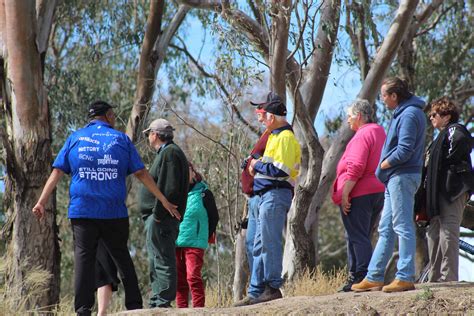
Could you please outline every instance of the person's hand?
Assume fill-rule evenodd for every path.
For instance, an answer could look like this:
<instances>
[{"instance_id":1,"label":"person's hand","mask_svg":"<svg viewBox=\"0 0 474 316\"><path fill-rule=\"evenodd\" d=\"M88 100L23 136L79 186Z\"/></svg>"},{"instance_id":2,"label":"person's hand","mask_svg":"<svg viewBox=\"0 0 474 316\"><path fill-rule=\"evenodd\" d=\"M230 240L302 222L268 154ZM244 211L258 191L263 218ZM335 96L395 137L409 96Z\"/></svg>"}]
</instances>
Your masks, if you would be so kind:
<instances>
[{"instance_id":1,"label":"person's hand","mask_svg":"<svg viewBox=\"0 0 474 316\"><path fill-rule=\"evenodd\" d=\"M253 167L249 165L248 168L248 173L252 176L254 177L255 175L255 169Z\"/></svg>"},{"instance_id":2,"label":"person's hand","mask_svg":"<svg viewBox=\"0 0 474 316\"><path fill-rule=\"evenodd\" d=\"M249 163L249 165L253 170L255 166L255 165L258 161L259 160L255 159L252 158Z\"/></svg>"},{"instance_id":3,"label":"person's hand","mask_svg":"<svg viewBox=\"0 0 474 316\"><path fill-rule=\"evenodd\" d=\"M381 164L380 166L382 170L384 170L390 168L391 166L387 160L384 160Z\"/></svg>"},{"instance_id":4,"label":"person's hand","mask_svg":"<svg viewBox=\"0 0 474 316\"><path fill-rule=\"evenodd\" d=\"M42 219L45 213L45 209L43 205L39 203L38 203L33 207L32 211L35 216L39 219Z\"/></svg>"},{"instance_id":5,"label":"person's hand","mask_svg":"<svg viewBox=\"0 0 474 316\"><path fill-rule=\"evenodd\" d=\"M351 203L349 201L349 197L343 195L342 198L341 207L344 214L347 215L350 213Z\"/></svg>"},{"instance_id":6,"label":"person's hand","mask_svg":"<svg viewBox=\"0 0 474 316\"><path fill-rule=\"evenodd\" d=\"M248 171L251 176L255 176L255 171L254 167L258 160L251 158L248 164Z\"/></svg>"},{"instance_id":7,"label":"person's hand","mask_svg":"<svg viewBox=\"0 0 474 316\"><path fill-rule=\"evenodd\" d=\"M168 201L163 202L165 203L162 202L163 206L171 215L179 220L181 220L181 215L177 209L177 206L173 204Z\"/></svg>"}]
</instances>

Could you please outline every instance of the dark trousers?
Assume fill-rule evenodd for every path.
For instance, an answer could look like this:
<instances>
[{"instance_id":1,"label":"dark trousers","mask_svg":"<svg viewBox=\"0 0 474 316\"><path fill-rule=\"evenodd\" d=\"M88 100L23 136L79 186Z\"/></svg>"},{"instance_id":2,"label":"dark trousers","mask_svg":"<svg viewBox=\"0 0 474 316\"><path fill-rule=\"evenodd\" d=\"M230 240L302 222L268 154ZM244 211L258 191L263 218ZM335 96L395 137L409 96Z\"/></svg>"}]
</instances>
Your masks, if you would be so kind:
<instances>
[{"instance_id":1,"label":"dark trousers","mask_svg":"<svg viewBox=\"0 0 474 316\"><path fill-rule=\"evenodd\" d=\"M150 308L159 307L170 307L172 301L176 299L177 281L177 271L176 262L175 245L179 230L179 222L175 219L170 217L166 217L160 222L156 222L151 214L145 221L146 239L146 243L149 261L150 279L152 293L149 302Z\"/></svg>"},{"instance_id":2,"label":"dark trousers","mask_svg":"<svg viewBox=\"0 0 474 316\"><path fill-rule=\"evenodd\" d=\"M125 304L127 309L138 309L142 308L142 300L134 267L127 245L129 230L129 225L128 218L121 219L71 219L74 242L74 252L75 268L74 272L75 286L75 311L81 315L90 315L94 302L94 295L96 287L95 272L96 256L99 238L103 242L118 268L125 291Z\"/></svg>"},{"instance_id":3,"label":"dark trousers","mask_svg":"<svg viewBox=\"0 0 474 316\"><path fill-rule=\"evenodd\" d=\"M372 254L372 247L370 237L371 229L383 207L384 199L384 192L381 193L371 194L353 198L351 200L351 210L346 216L341 209L341 214L346 233L346 238L348 261L349 273L353 276L358 278L363 277L367 274L368 267Z\"/></svg>"}]
</instances>

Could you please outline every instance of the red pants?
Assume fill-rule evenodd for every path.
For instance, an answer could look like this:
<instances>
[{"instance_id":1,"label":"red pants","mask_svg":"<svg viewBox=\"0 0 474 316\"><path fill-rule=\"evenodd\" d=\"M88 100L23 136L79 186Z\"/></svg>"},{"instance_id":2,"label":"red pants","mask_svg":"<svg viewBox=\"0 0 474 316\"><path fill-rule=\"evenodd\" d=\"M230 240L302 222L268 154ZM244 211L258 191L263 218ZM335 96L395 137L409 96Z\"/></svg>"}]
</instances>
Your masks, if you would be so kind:
<instances>
[{"instance_id":1,"label":"red pants","mask_svg":"<svg viewBox=\"0 0 474 316\"><path fill-rule=\"evenodd\" d=\"M193 307L204 307L205 303L205 292L201 272L203 264L204 253L204 249L196 248L185 248L177 247L176 250L177 276L177 286L176 301L177 307L182 308L188 307L189 290L191 290L191 294Z\"/></svg>"}]
</instances>

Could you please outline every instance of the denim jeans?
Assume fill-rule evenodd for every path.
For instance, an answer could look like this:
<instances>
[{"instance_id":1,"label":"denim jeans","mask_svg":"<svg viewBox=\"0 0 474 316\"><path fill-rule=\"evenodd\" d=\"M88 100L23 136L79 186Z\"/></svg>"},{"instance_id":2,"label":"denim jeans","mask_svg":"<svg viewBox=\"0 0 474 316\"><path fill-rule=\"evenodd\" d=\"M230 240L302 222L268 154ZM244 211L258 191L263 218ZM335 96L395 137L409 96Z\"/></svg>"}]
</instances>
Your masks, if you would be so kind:
<instances>
[{"instance_id":1,"label":"denim jeans","mask_svg":"<svg viewBox=\"0 0 474 316\"><path fill-rule=\"evenodd\" d=\"M383 282L386 266L393 252L395 241L395 237L398 237L399 249L399 259L397 265L396 279L409 282L414 282L415 278L415 262L416 240L413 206L414 206L414 196L421 182L421 174L403 174L392 176L388 182L385 192L384 206L379 224L379 238L371 259L368 270L367 279L373 282Z\"/></svg>"},{"instance_id":2,"label":"denim jeans","mask_svg":"<svg viewBox=\"0 0 474 316\"><path fill-rule=\"evenodd\" d=\"M267 285L276 289L280 288L283 284L283 280L281 276L282 270L283 248L283 231L288 211L291 205L292 199L292 193L290 189L284 188L277 188L266 192L261 196L261 200L259 205L253 254L253 269L251 275L251 280L248 292L249 297L256 298L262 294Z\"/></svg>"},{"instance_id":3,"label":"denim jeans","mask_svg":"<svg viewBox=\"0 0 474 316\"><path fill-rule=\"evenodd\" d=\"M249 272L252 273L253 263L253 251L255 238L256 226L258 215L258 209L260 201L260 195L255 195L247 201L248 205L248 224L246 234L246 244L247 258L249 266Z\"/></svg>"}]
</instances>

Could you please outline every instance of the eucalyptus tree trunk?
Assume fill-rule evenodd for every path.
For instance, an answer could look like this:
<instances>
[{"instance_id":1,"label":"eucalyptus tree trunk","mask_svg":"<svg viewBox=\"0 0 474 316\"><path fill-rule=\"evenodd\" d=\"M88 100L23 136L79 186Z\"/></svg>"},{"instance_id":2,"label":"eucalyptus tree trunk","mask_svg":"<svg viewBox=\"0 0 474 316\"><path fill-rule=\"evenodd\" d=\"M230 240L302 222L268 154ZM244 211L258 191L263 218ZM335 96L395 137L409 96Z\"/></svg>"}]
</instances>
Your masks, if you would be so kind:
<instances>
[{"instance_id":1,"label":"eucalyptus tree trunk","mask_svg":"<svg viewBox=\"0 0 474 316\"><path fill-rule=\"evenodd\" d=\"M135 100L128 122L126 132L134 143L139 139L139 133L143 126L145 118L150 109L153 96L155 90L156 76L166 56L166 52L170 42L175 33L183 21L189 9L187 5L180 5L172 20L168 26L163 30L162 23L163 15L165 11L165 0L152 0L150 3L150 10L148 18L140 57Z\"/></svg>"},{"instance_id":2,"label":"eucalyptus tree trunk","mask_svg":"<svg viewBox=\"0 0 474 316\"><path fill-rule=\"evenodd\" d=\"M298 184L295 189L295 196L288 217L288 225L283 262L283 274L285 278L291 281L299 274L307 270L313 270L317 263L317 240L312 238L318 235L317 226L313 226L311 231L305 229L304 223L311 205L319 180L324 152L313 125L323 96L329 74L334 49L336 41L340 14L340 0L333 0L322 3L321 16L315 44L318 48L313 51L312 58L307 77L302 80L301 70L293 61L289 61L289 78L287 83L288 89L292 95L295 108L295 116L298 123L295 127L295 133L302 147L302 162ZM301 88L299 81L305 82Z\"/></svg>"},{"instance_id":3,"label":"eucalyptus tree trunk","mask_svg":"<svg viewBox=\"0 0 474 316\"><path fill-rule=\"evenodd\" d=\"M3 229L4 238L8 238L6 293L20 306L30 309L49 306L49 309L59 302L60 266L60 255L58 241L58 231L56 223L56 211L54 195L48 200L44 221L38 221L31 211L38 198L51 170L51 142L47 95L43 84L42 57L46 50L48 36L52 23L55 1L46 2L38 1L38 11L40 15L36 16L35 4L34 0L1 0L0 5L1 44L6 45L2 47L1 66L2 111L5 116L6 128L0 126L0 136L7 153L7 174L5 186L5 193L7 221ZM33 273L41 271L42 275L38 281L30 277Z\"/></svg>"},{"instance_id":4,"label":"eucalyptus tree trunk","mask_svg":"<svg viewBox=\"0 0 474 316\"><path fill-rule=\"evenodd\" d=\"M235 247L234 272L234 277L232 289L234 303L240 300L245 296L246 290L247 281L250 282L249 277L250 274L248 266L248 261L246 249L246 234L247 230L240 228L237 232Z\"/></svg>"},{"instance_id":5,"label":"eucalyptus tree trunk","mask_svg":"<svg viewBox=\"0 0 474 316\"><path fill-rule=\"evenodd\" d=\"M417 6L419 0L405 0L400 2L399 8L394 20L391 25L387 35L376 56L368 74L357 97L361 99L365 99L373 103L383 80L392 62L410 24ZM348 125L344 124L339 131L337 138L325 154L322 167L321 176L315 198L313 202L313 206L305 220L305 227L308 232L312 224L316 218L316 214L320 209L328 193L335 178L335 174L337 163L340 159L348 142L352 138L353 134Z\"/></svg>"}]
</instances>

